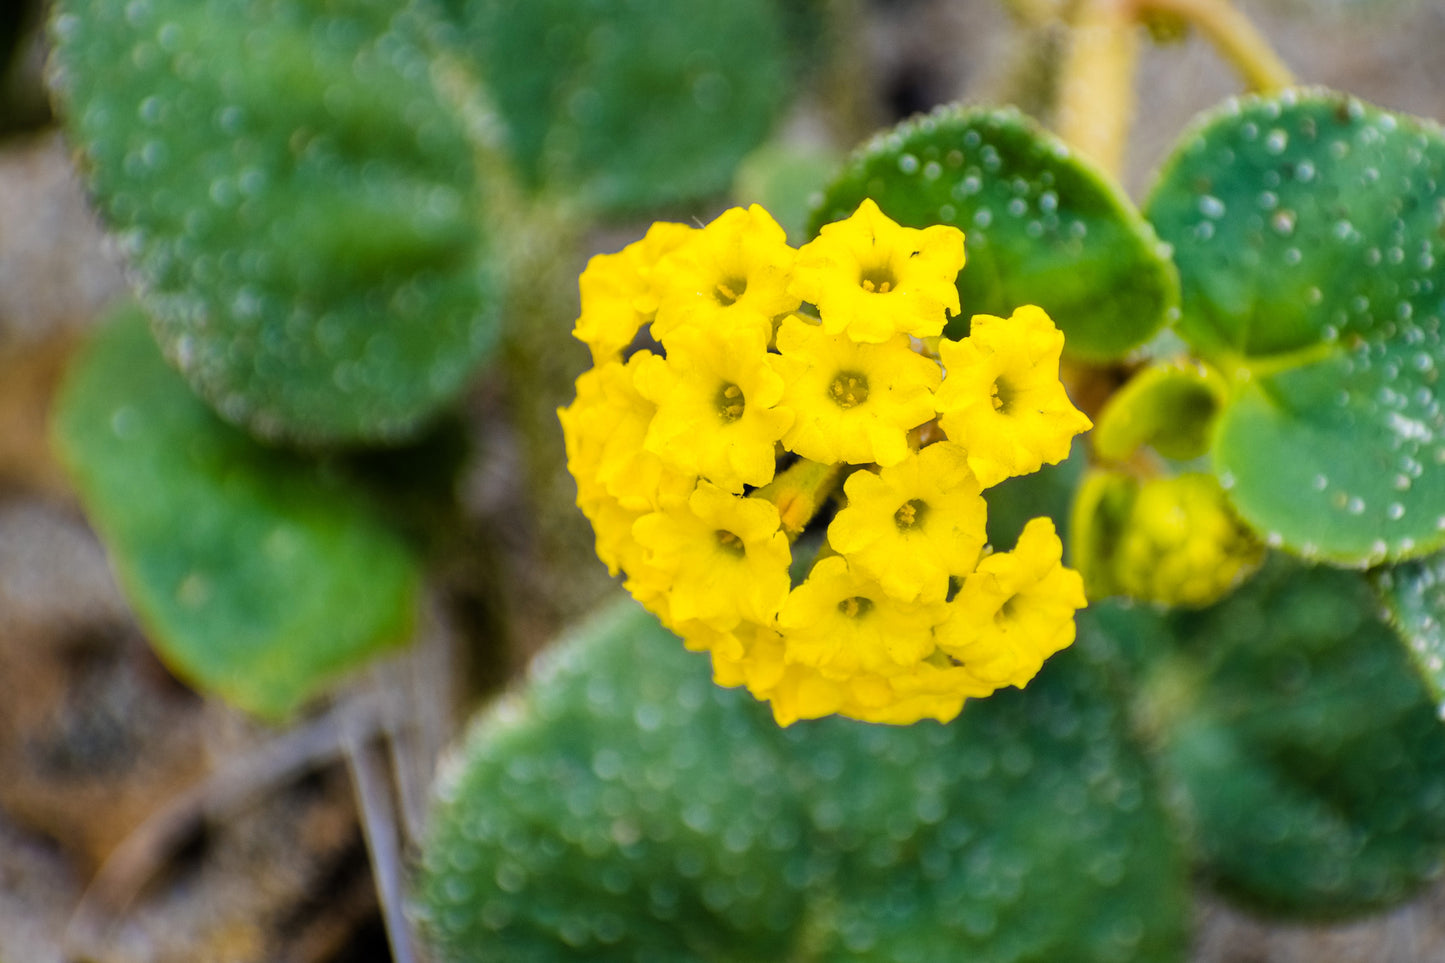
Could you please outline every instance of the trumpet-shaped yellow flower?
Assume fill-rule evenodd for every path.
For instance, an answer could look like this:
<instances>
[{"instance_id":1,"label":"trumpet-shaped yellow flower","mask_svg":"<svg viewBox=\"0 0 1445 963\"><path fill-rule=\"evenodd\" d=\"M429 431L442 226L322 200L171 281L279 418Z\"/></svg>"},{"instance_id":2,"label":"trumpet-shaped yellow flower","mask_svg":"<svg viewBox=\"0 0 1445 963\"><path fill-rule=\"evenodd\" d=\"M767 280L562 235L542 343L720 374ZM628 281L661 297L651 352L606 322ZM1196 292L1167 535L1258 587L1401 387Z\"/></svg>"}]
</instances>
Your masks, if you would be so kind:
<instances>
[{"instance_id":1,"label":"trumpet-shaped yellow flower","mask_svg":"<svg viewBox=\"0 0 1445 963\"><path fill-rule=\"evenodd\" d=\"M886 342L901 332L923 338L940 335L950 312L957 314L960 308L955 279L965 260L963 233L953 227L939 224L922 230L902 227L885 215L871 199L865 199L850 218L823 226L819 236L800 249L791 291L818 308L824 330L831 335L845 332L855 341L874 343Z\"/></svg>"},{"instance_id":2,"label":"trumpet-shaped yellow flower","mask_svg":"<svg viewBox=\"0 0 1445 963\"><path fill-rule=\"evenodd\" d=\"M667 588L646 562L645 552L631 533L636 520L663 504L683 503L697 481L673 471L639 447L638 425L645 427L651 406L637 396L622 364L614 361L588 372L578 379L578 397L570 407L558 410L569 464L578 486L578 506L594 527L596 552L613 576L625 573L628 590L644 605L654 606Z\"/></svg>"},{"instance_id":3,"label":"trumpet-shaped yellow flower","mask_svg":"<svg viewBox=\"0 0 1445 963\"><path fill-rule=\"evenodd\" d=\"M902 600L943 601L951 575L961 577L974 569L985 542L986 505L967 462L967 452L959 445L946 441L930 445L878 473L859 471L849 477L844 487L848 502L829 526L828 539L833 549L846 556L851 566L877 580L892 597Z\"/></svg>"},{"instance_id":4,"label":"trumpet-shaped yellow flower","mask_svg":"<svg viewBox=\"0 0 1445 963\"><path fill-rule=\"evenodd\" d=\"M569 460L588 466L579 473L579 495L585 478L589 484L595 482L611 497L630 510L644 512L655 509L668 500L686 499L696 481L675 469L644 447L644 440L657 408L633 386L636 373L652 355L643 351L624 364L614 360L586 372L577 381L577 400L568 408L560 411Z\"/></svg>"},{"instance_id":5,"label":"trumpet-shaped yellow flower","mask_svg":"<svg viewBox=\"0 0 1445 963\"><path fill-rule=\"evenodd\" d=\"M812 719L834 714L849 714L856 718L866 718L863 708L849 713L852 703L849 681L829 679L811 666L787 663L786 646L782 634L772 630L756 629L749 635L740 655L712 650L714 681L719 685L731 687L745 685L754 698L769 702L778 725L787 726L801 719Z\"/></svg>"},{"instance_id":6,"label":"trumpet-shaped yellow flower","mask_svg":"<svg viewBox=\"0 0 1445 963\"><path fill-rule=\"evenodd\" d=\"M685 325L695 325L714 330L731 331L745 328L763 332L765 342L771 339L773 320L796 309L801 302L788 289L796 251L787 245L785 232L765 210L755 204L748 209L736 208L727 211L703 228L692 233L663 263L655 278L659 304L651 331L670 349L669 335Z\"/></svg>"},{"instance_id":7,"label":"trumpet-shaped yellow flower","mask_svg":"<svg viewBox=\"0 0 1445 963\"><path fill-rule=\"evenodd\" d=\"M853 717L881 723L906 724L919 719L931 718L947 723L959 714L967 698L983 697L992 693L997 687L980 681L963 669L950 664L942 667L927 659L910 667L908 671L882 679L861 677L852 685L853 701L843 712Z\"/></svg>"},{"instance_id":8,"label":"trumpet-shaped yellow flower","mask_svg":"<svg viewBox=\"0 0 1445 963\"><path fill-rule=\"evenodd\" d=\"M876 580L851 569L843 557L832 556L819 560L805 582L790 593L778 616L778 625L786 639L786 661L815 667L826 678L846 680L861 671L888 675L903 672L933 651L931 628L944 615L941 605L902 602L890 596Z\"/></svg>"},{"instance_id":9,"label":"trumpet-shaped yellow flower","mask_svg":"<svg viewBox=\"0 0 1445 963\"><path fill-rule=\"evenodd\" d=\"M778 368L787 384L782 403L795 411L795 421L782 439L785 446L805 458L821 462L897 464L909 455L908 432L934 417L933 391L941 375L937 364L914 351L906 334L880 344L858 344L845 335L829 335L820 327L795 316L784 319L777 332Z\"/></svg>"},{"instance_id":10,"label":"trumpet-shaped yellow flower","mask_svg":"<svg viewBox=\"0 0 1445 963\"><path fill-rule=\"evenodd\" d=\"M956 597L948 604L949 616L934 632L939 648L979 680L996 686L1011 685L1022 687L1038 672L1045 658L1073 642L1075 633L1074 612L1086 605L1080 574L1061 565L1062 547L1051 521L1042 517L1029 520L1013 551L986 556L966 579Z\"/></svg>"},{"instance_id":11,"label":"trumpet-shaped yellow flower","mask_svg":"<svg viewBox=\"0 0 1445 963\"><path fill-rule=\"evenodd\" d=\"M768 353L761 332L747 329L725 333L690 327L673 333L666 359L650 355L638 365L636 382L639 393L657 406L644 440L646 449L682 472L701 476L734 493L741 493L746 485L764 485L775 475L775 445L794 420L792 409L781 405L785 382L775 369L776 357Z\"/></svg>"},{"instance_id":12,"label":"trumpet-shaped yellow flower","mask_svg":"<svg viewBox=\"0 0 1445 963\"><path fill-rule=\"evenodd\" d=\"M1044 311L1036 306L1023 306L1007 319L985 315L974 316L969 337L958 343L945 339L937 346L946 375L936 394L941 426L949 438L968 448L970 466L984 489L1012 476L1034 472L1046 463L1055 464L1067 457L1073 436L1090 428L1092 422L1072 405L1057 376L1064 337Z\"/></svg>"},{"instance_id":13,"label":"trumpet-shaped yellow flower","mask_svg":"<svg viewBox=\"0 0 1445 963\"><path fill-rule=\"evenodd\" d=\"M731 688L745 685L757 698L766 698L759 693L769 692L780 682L787 670L783 657L784 648L781 635L772 627L744 621L729 632L724 643L707 646L712 655L714 680L718 685Z\"/></svg>"},{"instance_id":14,"label":"trumpet-shaped yellow flower","mask_svg":"<svg viewBox=\"0 0 1445 963\"><path fill-rule=\"evenodd\" d=\"M632 528L634 536L647 552L647 561L654 571L669 575L668 618L680 625L695 620L720 630L731 629L745 619L769 624L788 594L791 554L787 537L782 533L776 507L767 501L733 495L703 480L684 505L640 517Z\"/></svg>"},{"instance_id":15,"label":"trumpet-shaped yellow flower","mask_svg":"<svg viewBox=\"0 0 1445 963\"><path fill-rule=\"evenodd\" d=\"M634 339L641 328L651 323L657 310L657 296L652 283L652 271L663 257L680 246L695 230L686 224L659 222L652 225L643 239L628 246L616 254L593 256L580 277L581 312L574 329L574 336L588 345L596 366L619 358L622 352Z\"/></svg>"},{"instance_id":16,"label":"trumpet-shaped yellow flower","mask_svg":"<svg viewBox=\"0 0 1445 963\"><path fill-rule=\"evenodd\" d=\"M654 569L648 562L646 549L638 542L633 533L635 524L644 514L626 509L611 499L594 503L588 515L596 534L596 549L599 557L608 566L610 574L623 573L625 587L638 602L655 611L665 606L670 584L670 574Z\"/></svg>"}]
</instances>

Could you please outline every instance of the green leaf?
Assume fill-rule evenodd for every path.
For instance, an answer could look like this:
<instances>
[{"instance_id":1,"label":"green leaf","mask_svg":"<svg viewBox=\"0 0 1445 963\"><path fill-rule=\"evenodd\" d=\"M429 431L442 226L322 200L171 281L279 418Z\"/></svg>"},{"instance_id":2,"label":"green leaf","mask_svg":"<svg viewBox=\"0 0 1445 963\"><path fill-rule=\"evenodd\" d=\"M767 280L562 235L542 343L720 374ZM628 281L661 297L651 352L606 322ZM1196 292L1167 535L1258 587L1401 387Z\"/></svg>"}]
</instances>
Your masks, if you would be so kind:
<instances>
[{"instance_id":1,"label":"green leaf","mask_svg":"<svg viewBox=\"0 0 1445 963\"><path fill-rule=\"evenodd\" d=\"M1390 622L1405 643L1414 665L1441 709L1445 714L1445 554L1437 554L1428 558L1377 570L1371 576L1372 583L1383 600Z\"/></svg>"},{"instance_id":2,"label":"green leaf","mask_svg":"<svg viewBox=\"0 0 1445 963\"><path fill-rule=\"evenodd\" d=\"M1023 304L1042 306L1066 334L1066 352L1091 361L1117 358L1148 340L1178 308L1178 282L1167 252L1121 190L1058 140L1016 111L948 107L885 132L857 152L826 193L812 220L812 234L823 224L850 215L864 198L871 197L888 216L909 227L949 223L965 231L967 262L958 280L964 320L950 325L950 336L962 336L966 318L979 312L1006 317Z\"/></svg>"},{"instance_id":3,"label":"green leaf","mask_svg":"<svg viewBox=\"0 0 1445 963\"><path fill-rule=\"evenodd\" d=\"M1183 959L1187 908L1183 867L1148 774L1091 666L1070 654L1054 659L1026 692L1007 692L970 705L956 724L888 727L831 719L780 730L750 696L711 685L705 658L691 653L630 602L549 652L529 686L480 718L442 776L417 894L425 928L443 960L969 960L987 963L1052 959L1159 961Z\"/></svg>"},{"instance_id":4,"label":"green leaf","mask_svg":"<svg viewBox=\"0 0 1445 963\"><path fill-rule=\"evenodd\" d=\"M629 210L689 199L725 189L739 160L766 137L789 90L784 20L776 0L694 0L684 7L668 0L443 0L461 35L461 46L469 52L508 125L513 154L526 180L535 188L576 193L604 209Z\"/></svg>"},{"instance_id":5,"label":"green leaf","mask_svg":"<svg viewBox=\"0 0 1445 963\"><path fill-rule=\"evenodd\" d=\"M1151 649L1152 669L1141 688L1144 716L1162 746L1164 764L1181 789L1205 871L1222 890L1263 909L1304 917L1339 917L1363 913L1400 902L1440 875L1445 847L1445 729L1393 633L1375 615L1378 604L1360 576L1332 568L1308 568L1277 554L1263 570L1226 600L1209 609L1164 616L1136 608L1129 616L1130 644ZM1107 606L1093 618L1116 619Z\"/></svg>"},{"instance_id":6,"label":"green leaf","mask_svg":"<svg viewBox=\"0 0 1445 963\"><path fill-rule=\"evenodd\" d=\"M1223 378L1208 367L1175 361L1150 366L1137 373L1118 391L1110 397L1090 437L1096 454L1103 460L1123 462L1133 457L1142 446L1149 445L1166 458L1188 461L1208 454L1214 417L1227 399L1228 387Z\"/></svg>"},{"instance_id":7,"label":"green leaf","mask_svg":"<svg viewBox=\"0 0 1445 963\"><path fill-rule=\"evenodd\" d=\"M1361 346L1312 365L1287 370L1241 385L1220 418L1214 446L1214 466L1240 515L1273 544L1287 546L1301 555L1347 565L1376 564L1384 560L1413 556L1445 544L1445 416L1432 386L1409 387L1413 378L1405 372L1420 351L1411 345Z\"/></svg>"},{"instance_id":8,"label":"green leaf","mask_svg":"<svg viewBox=\"0 0 1445 963\"><path fill-rule=\"evenodd\" d=\"M1179 333L1236 381L1236 395L1220 416L1215 443L1215 468L1243 517L1276 545L1341 564L1364 565L1426 553L1445 544L1445 417L1438 394L1439 370L1445 363L1440 331L1445 264L1445 140L1436 126L1323 91L1288 91L1272 97L1231 101L1185 137L1166 167L1146 209L1162 236L1173 244L1185 294Z\"/></svg>"},{"instance_id":9,"label":"green leaf","mask_svg":"<svg viewBox=\"0 0 1445 963\"><path fill-rule=\"evenodd\" d=\"M457 72L432 69L439 52L416 5L401 11L385 0L351 0L319 6L294 0L143 0L131 3L65 0L55 6L55 80L71 135L84 153L92 190L107 224L118 233L161 344L192 385L226 418L264 437L321 444L403 438L459 392L496 339L493 256L482 228L483 193L463 112Z\"/></svg>"},{"instance_id":10,"label":"green leaf","mask_svg":"<svg viewBox=\"0 0 1445 963\"><path fill-rule=\"evenodd\" d=\"M124 308L75 359L57 403L55 440L89 515L109 549L122 586L163 659L186 680L263 717L281 719L346 672L409 637L419 580L418 565L408 549L356 492L307 461L262 446L215 416L161 359L139 310Z\"/></svg>"}]
</instances>

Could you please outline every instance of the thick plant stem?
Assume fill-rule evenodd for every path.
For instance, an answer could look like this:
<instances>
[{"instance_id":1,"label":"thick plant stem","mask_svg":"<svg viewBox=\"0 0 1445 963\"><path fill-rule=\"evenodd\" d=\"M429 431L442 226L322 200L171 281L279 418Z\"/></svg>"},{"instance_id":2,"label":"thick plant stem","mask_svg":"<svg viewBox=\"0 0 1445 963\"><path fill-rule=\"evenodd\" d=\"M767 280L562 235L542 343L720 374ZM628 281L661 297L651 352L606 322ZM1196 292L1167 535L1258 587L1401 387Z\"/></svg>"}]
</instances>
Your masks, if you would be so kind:
<instances>
[{"instance_id":1,"label":"thick plant stem","mask_svg":"<svg viewBox=\"0 0 1445 963\"><path fill-rule=\"evenodd\" d=\"M1082 0L1070 37L1070 44L1061 79L1057 126L1062 139L1116 178L1121 171L1125 145L1134 110L1134 80L1141 34L1129 0Z\"/></svg>"},{"instance_id":2,"label":"thick plant stem","mask_svg":"<svg viewBox=\"0 0 1445 963\"><path fill-rule=\"evenodd\" d=\"M1292 73L1254 24L1228 0L1080 0L1072 28L1069 51L1062 72L1058 108L1058 132L1069 144L1092 159L1109 174L1119 175L1134 108L1134 81L1140 41L1139 23L1148 13L1176 17L1197 28L1235 68L1248 88L1258 92L1274 91L1296 83Z\"/></svg>"},{"instance_id":3,"label":"thick plant stem","mask_svg":"<svg viewBox=\"0 0 1445 963\"><path fill-rule=\"evenodd\" d=\"M1134 0L1137 11L1165 14L1180 18L1201 31L1238 72L1248 88L1258 92L1268 92L1293 85L1295 81L1293 74L1251 21L1228 0Z\"/></svg>"}]
</instances>

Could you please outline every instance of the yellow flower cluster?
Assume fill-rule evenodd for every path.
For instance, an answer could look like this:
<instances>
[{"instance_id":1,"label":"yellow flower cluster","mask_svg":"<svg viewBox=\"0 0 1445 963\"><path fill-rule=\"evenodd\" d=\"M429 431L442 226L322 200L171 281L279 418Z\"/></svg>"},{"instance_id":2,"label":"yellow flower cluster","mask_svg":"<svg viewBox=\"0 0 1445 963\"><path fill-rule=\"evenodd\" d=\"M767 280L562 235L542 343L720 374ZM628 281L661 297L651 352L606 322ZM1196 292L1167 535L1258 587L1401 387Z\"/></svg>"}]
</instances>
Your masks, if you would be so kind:
<instances>
[{"instance_id":1,"label":"yellow flower cluster","mask_svg":"<svg viewBox=\"0 0 1445 963\"><path fill-rule=\"evenodd\" d=\"M595 366L578 379L576 401L559 412L581 508L595 526L598 554L634 595L693 649L711 652L716 680L769 701L780 725L834 713L888 724L955 717L966 699L1028 682L1049 655L1074 640L1074 612L1085 604L1080 576L1061 565L1061 545L1050 520L1033 519L1011 552L986 547L984 488L1067 457L1072 436L1090 427L1057 380L1063 336L1039 307L1022 307L1007 319L979 315L962 342L941 337L947 318L960 310L955 280L964 262L963 234L950 226L905 229L866 200L851 218L824 227L817 238L796 251L763 208L731 209L703 228L661 222L620 253L594 257L580 279L582 310L574 334L590 347Z\"/></svg>"}]
</instances>

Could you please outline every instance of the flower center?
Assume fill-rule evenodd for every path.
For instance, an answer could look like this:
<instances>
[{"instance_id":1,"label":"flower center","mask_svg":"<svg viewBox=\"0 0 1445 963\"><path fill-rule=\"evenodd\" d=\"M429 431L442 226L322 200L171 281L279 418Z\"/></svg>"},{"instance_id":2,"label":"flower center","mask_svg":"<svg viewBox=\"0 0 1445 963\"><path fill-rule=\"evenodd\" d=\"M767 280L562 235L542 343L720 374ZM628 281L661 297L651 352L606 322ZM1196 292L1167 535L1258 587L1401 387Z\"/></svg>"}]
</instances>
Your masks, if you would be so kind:
<instances>
[{"instance_id":1,"label":"flower center","mask_svg":"<svg viewBox=\"0 0 1445 963\"><path fill-rule=\"evenodd\" d=\"M844 409L849 409L867 401L869 393L868 379L865 374L855 371L840 371L830 383L828 390L829 396L835 404Z\"/></svg>"},{"instance_id":2,"label":"flower center","mask_svg":"<svg viewBox=\"0 0 1445 963\"><path fill-rule=\"evenodd\" d=\"M743 277L732 277L724 280L717 285L714 292L714 296L719 305L726 307L733 305L744 295L747 289L747 279Z\"/></svg>"},{"instance_id":3,"label":"flower center","mask_svg":"<svg viewBox=\"0 0 1445 963\"><path fill-rule=\"evenodd\" d=\"M897 528L902 532L907 532L921 525L928 509L928 504L919 499L912 499L902 505L895 513L894 517Z\"/></svg>"},{"instance_id":4,"label":"flower center","mask_svg":"<svg viewBox=\"0 0 1445 963\"><path fill-rule=\"evenodd\" d=\"M896 286L897 282L889 266L885 265L862 272L860 279L860 284L865 292L887 294Z\"/></svg>"},{"instance_id":5,"label":"flower center","mask_svg":"<svg viewBox=\"0 0 1445 963\"><path fill-rule=\"evenodd\" d=\"M1019 595L1013 595L1005 601L999 609L996 619L998 621L1008 621L1014 619L1018 613L1020 606Z\"/></svg>"},{"instance_id":6,"label":"flower center","mask_svg":"<svg viewBox=\"0 0 1445 963\"><path fill-rule=\"evenodd\" d=\"M856 620L865 616L870 612L874 604L870 598L859 596L842 599L837 605L838 611L848 618Z\"/></svg>"},{"instance_id":7,"label":"flower center","mask_svg":"<svg viewBox=\"0 0 1445 963\"><path fill-rule=\"evenodd\" d=\"M729 554L740 557L746 554L745 544L741 538L731 531L719 529L714 533L719 547Z\"/></svg>"},{"instance_id":8,"label":"flower center","mask_svg":"<svg viewBox=\"0 0 1445 963\"><path fill-rule=\"evenodd\" d=\"M719 390L716 400L717 411L722 421L729 424L735 422L743 416L745 409L745 399L741 390L736 384L726 383Z\"/></svg>"},{"instance_id":9,"label":"flower center","mask_svg":"<svg viewBox=\"0 0 1445 963\"><path fill-rule=\"evenodd\" d=\"M1004 415L1010 414L1012 405L1016 395L1014 389L1001 377L994 382L991 392L991 400L994 410Z\"/></svg>"}]
</instances>

